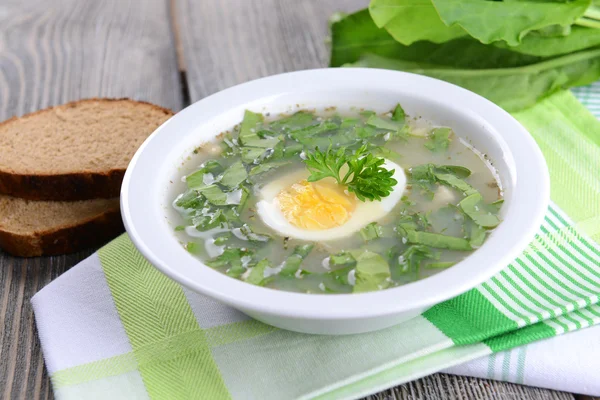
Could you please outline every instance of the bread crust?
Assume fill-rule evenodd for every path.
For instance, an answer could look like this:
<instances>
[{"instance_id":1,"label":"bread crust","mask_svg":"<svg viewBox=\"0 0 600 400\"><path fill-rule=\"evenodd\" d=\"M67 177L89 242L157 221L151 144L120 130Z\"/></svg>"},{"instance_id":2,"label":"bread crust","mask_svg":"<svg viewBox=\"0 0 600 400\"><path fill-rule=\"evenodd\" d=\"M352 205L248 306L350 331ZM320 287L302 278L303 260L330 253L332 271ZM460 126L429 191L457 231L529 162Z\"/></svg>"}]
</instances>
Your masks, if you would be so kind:
<instances>
[{"instance_id":1,"label":"bread crust","mask_svg":"<svg viewBox=\"0 0 600 400\"><path fill-rule=\"evenodd\" d=\"M119 196L122 181L125 173L125 169L116 169L101 173L92 173L88 172L52 175L26 175L10 173L0 170L0 193L11 196L29 200L44 201L70 201L87 200L101 198L107 199Z\"/></svg>"},{"instance_id":2,"label":"bread crust","mask_svg":"<svg viewBox=\"0 0 600 400\"><path fill-rule=\"evenodd\" d=\"M71 253L91 247L97 247L107 242L123 232L124 228L119 209L117 208L92 217L77 224L58 227L40 232L34 232L30 234L23 234L6 231L0 228L0 248L13 256L30 257L56 255Z\"/></svg>"},{"instance_id":3,"label":"bread crust","mask_svg":"<svg viewBox=\"0 0 600 400\"><path fill-rule=\"evenodd\" d=\"M110 198L119 196L122 181L125 173L125 169L115 169L99 172L91 172L85 171L61 174L18 174L0 169L0 193L29 200L69 201L84 200L99 198ZM13 117L0 123L0 128L4 125L20 119L29 118L38 114L60 107L74 107L81 103L92 102L107 102L126 101L134 103L147 105L169 117L175 114L170 110L147 102L134 100L127 98L110 99L106 98L91 98L75 101L33 112L20 117Z\"/></svg>"}]
</instances>

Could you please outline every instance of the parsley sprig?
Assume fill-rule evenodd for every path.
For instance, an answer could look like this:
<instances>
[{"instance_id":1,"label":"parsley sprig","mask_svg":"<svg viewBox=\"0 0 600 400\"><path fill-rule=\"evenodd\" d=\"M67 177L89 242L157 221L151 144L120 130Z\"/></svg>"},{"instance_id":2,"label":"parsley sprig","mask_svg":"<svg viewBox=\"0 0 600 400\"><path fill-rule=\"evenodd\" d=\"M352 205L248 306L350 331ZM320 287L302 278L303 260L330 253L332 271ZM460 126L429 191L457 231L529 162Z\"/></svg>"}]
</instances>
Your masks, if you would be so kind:
<instances>
[{"instance_id":1,"label":"parsley sprig","mask_svg":"<svg viewBox=\"0 0 600 400\"><path fill-rule=\"evenodd\" d=\"M311 182L318 181L327 177L332 177L341 185L347 186L348 191L353 192L360 201L373 200L380 201L382 197L387 197L398 182L392 177L396 170L388 170L382 166L386 160L376 157L369 153L367 146L363 146L353 153L347 153L345 146L333 150L331 146L324 152L317 149L312 153L307 153L304 161L311 174L307 180ZM342 169L346 165L348 170L342 178Z\"/></svg>"}]
</instances>

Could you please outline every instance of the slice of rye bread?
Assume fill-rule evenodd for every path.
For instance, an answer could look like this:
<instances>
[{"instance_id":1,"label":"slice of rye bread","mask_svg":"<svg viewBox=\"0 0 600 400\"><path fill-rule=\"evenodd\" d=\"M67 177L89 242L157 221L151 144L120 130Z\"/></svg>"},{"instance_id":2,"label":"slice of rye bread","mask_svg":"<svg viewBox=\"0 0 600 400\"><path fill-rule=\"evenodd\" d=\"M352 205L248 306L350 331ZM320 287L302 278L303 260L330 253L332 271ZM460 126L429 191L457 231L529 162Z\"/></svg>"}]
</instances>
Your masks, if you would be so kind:
<instances>
[{"instance_id":1,"label":"slice of rye bread","mask_svg":"<svg viewBox=\"0 0 600 400\"><path fill-rule=\"evenodd\" d=\"M29 257L70 253L105 243L123 231L123 226L119 210L119 199L102 199L68 202L46 201L33 201L0 195L0 248L15 256Z\"/></svg>"},{"instance_id":2,"label":"slice of rye bread","mask_svg":"<svg viewBox=\"0 0 600 400\"><path fill-rule=\"evenodd\" d=\"M0 124L0 193L31 200L52 200L67 201L117 197L125 171L131 158L142 143L154 130L173 115L171 111L152 104L126 99L87 99L73 102L35 112L19 118L12 118Z\"/></svg>"}]
</instances>

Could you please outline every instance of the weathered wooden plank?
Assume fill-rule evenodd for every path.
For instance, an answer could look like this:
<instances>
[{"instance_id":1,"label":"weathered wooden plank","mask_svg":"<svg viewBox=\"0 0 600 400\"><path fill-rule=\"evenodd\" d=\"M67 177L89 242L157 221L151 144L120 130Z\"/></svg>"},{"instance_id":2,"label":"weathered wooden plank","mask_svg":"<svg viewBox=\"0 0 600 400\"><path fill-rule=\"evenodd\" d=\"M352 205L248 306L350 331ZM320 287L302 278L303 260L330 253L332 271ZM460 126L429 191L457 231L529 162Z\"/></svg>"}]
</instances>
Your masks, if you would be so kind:
<instances>
[{"instance_id":1,"label":"weathered wooden plank","mask_svg":"<svg viewBox=\"0 0 600 400\"><path fill-rule=\"evenodd\" d=\"M418 400L425 399L429 400L478 399L501 400L574 400L575 398L572 394L502 382L444 374L435 374L365 398L365 400Z\"/></svg>"},{"instance_id":2,"label":"weathered wooden plank","mask_svg":"<svg viewBox=\"0 0 600 400\"><path fill-rule=\"evenodd\" d=\"M329 58L326 42L328 34L328 17L336 11L351 12L367 6L366 0L264 0L258 1L236 0L204 1L176 0L175 18L192 102L215 92L239 83L269 75L302 69L325 67ZM399 399L574 399L570 394L498 382L440 374L436 374L369 397L370 400Z\"/></svg>"},{"instance_id":3,"label":"weathered wooden plank","mask_svg":"<svg viewBox=\"0 0 600 400\"><path fill-rule=\"evenodd\" d=\"M257 1L235 0L207 1L177 0L175 15L179 29L191 98L194 101L230 86L264 76L301 69L316 68L327 65L328 51L325 41L328 35L328 17L336 11L350 12L365 7L366 0L284 0L265 0Z\"/></svg>"},{"instance_id":4,"label":"weathered wooden plank","mask_svg":"<svg viewBox=\"0 0 600 400\"><path fill-rule=\"evenodd\" d=\"M71 100L90 97L128 97L152 102L177 110L182 106L178 67L169 15L169 0L102 0L90 1L68 0L2 0L0 4L0 120ZM91 253L87 251L67 256L47 258L25 259L14 258L0 252L0 361L0 398L33 399L52 397L49 381L46 375L29 300L33 294L73 265Z\"/></svg>"}]
</instances>

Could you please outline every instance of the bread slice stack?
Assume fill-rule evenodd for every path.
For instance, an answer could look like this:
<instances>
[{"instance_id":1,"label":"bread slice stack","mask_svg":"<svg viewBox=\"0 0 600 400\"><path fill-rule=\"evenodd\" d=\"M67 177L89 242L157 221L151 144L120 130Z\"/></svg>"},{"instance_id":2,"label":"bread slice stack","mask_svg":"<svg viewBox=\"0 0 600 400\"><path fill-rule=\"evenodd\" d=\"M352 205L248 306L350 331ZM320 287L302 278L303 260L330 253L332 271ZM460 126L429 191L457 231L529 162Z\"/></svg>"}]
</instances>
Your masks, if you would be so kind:
<instances>
[{"instance_id":1,"label":"bread slice stack","mask_svg":"<svg viewBox=\"0 0 600 400\"><path fill-rule=\"evenodd\" d=\"M152 104L124 99L90 99L78 101L32 113L19 118L13 118L0 124L0 248L13 255L29 257L34 256L63 254L102 244L123 231L119 208L119 194L122 179L129 162L137 149L154 130L173 115L171 111Z\"/></svg>"}]
</instances>

